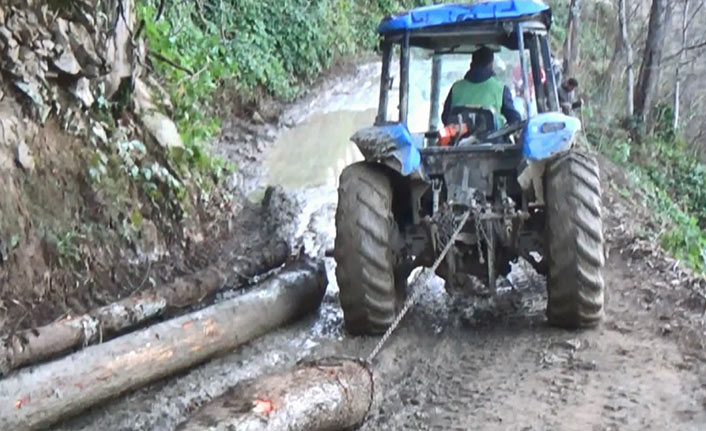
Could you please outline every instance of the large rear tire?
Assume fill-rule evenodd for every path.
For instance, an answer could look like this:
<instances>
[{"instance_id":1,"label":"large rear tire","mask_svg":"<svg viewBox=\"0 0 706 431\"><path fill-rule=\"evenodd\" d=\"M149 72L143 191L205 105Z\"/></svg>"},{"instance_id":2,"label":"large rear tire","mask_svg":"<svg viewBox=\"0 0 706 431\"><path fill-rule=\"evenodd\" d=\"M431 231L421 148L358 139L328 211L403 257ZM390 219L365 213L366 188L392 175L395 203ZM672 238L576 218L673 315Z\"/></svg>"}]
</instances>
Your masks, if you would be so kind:
<instances>
[{"instance_id":1,"label":"large rear tire","mask_svg":"<svg viewBox=\"0 0 706 431\"><path fill-rule=\"evenodd\" d=\"M599 324L604 314L604 282L602 272L604 264L603 237L601 213L601 191L598 162L594 158L576 151L569 151L548 164L546 175L546 243L548 247L548 273L547 284L548 294L547 315L550 325L572 329L593 327Z\"/></svg>"},{"instance_id":2,"label":"large rear tire","mask_svg":"<svg viewBox=\"0 0 706 431\"><path fill-rule=\"evenodd\" d=\"M392 210L393 191L390 179L385 173L382 167L363 162L347 166L341 174L336 219L336 234L334 256L337 264L336 276L340 291L340 298L346 329L356 335L384 333L393 321L404 290L403 285L407 280L395 280L395 269L396 259L393 247L398 234Z\"/></svg>"}]
</instances>

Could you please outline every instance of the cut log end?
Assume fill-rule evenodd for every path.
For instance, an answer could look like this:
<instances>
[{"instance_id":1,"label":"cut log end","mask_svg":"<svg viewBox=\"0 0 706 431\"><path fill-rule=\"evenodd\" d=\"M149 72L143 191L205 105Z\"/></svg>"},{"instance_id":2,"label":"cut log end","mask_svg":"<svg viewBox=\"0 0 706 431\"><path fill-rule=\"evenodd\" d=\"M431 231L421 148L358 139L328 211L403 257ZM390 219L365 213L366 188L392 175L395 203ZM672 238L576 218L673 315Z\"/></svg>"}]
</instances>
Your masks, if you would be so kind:
<instances>
[{"instance_id":1,"label":"cut log end","mask_svg":"<svg viewBox=\"0 0 706 431\"><path fill-rule=\"evenodd\" d=\"M221 431L231 430L266 431L330 431L354 428L363 422L372 404L373 390L373 380L371 372L362 362L348 359L326 359L299 365L294 369L242 382L221 396L204 406L192 417L177 428L181 431Z\"/></svg>"}]
</instances>

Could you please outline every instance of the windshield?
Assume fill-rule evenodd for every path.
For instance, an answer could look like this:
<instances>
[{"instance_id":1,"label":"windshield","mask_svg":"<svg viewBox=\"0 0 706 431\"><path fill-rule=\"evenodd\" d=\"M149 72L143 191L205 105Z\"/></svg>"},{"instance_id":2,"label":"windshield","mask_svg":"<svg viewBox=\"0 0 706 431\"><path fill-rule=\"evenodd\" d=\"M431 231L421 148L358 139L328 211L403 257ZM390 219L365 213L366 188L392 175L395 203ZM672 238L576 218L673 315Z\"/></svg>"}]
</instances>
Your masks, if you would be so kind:
<instances>
[{"instance_id":1,"label":"windshield","mask_svg":"<svg viewBox=\"0 0 706 431\"><path fill-rule=\"evenodd\" d=\"M431 51L412 47L410 58L410 73L408 126L411 133L422 133L430 130L432 55ZM519 52L501 48L500 52L495 54L494 69L496 75L501 82L505 84L512 94L515 109L522 115L523 119L527 118L525 106L521 91L522 85L522 72ZM447 54L441 56L441 90L439 96L439 114L436 119L436 124L441 125L441 114L445 100L453 84L458 80L463 79L470 66L471 56L467 54ZM397 101L399 89L399 67L392 67L391 71L394 78L392 90L390 94L391 100ZM397 103L389 103L388 108L388 118L398 118ZM536 104L532 85L530 85L530 94L532 101L530 105L530 114L534 115L536 111ZM529 70L529 51L525 50L527 65ZM530 73L530 84L532 79Z\"/></svg>"}]
</instances>

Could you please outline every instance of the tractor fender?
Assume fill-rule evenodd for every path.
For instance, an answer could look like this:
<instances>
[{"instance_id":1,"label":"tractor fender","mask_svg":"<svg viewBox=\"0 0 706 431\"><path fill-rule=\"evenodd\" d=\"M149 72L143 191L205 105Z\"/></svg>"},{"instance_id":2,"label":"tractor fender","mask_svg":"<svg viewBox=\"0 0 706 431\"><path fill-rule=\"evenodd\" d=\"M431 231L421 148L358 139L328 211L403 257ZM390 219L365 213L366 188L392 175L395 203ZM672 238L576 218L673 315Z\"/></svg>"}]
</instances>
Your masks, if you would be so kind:
<instances>
[{"instance_id":1,"label":"tractor fender","mask_svg":"<svg viewBox=\"0 0 706 431\"><path fill-rule=\"evenodd\" d=\"M404 124L400 123L378 125L360 129L350 139L356 144L366 161L383 164L404 176L409 176L415 178L423 178L420 148L422 144L422 139L412 135Z\"/></svg>"},{"instance_id":2,"label":"tractor fender","mask_svg":"<svg viewBox=\"0 0 706 431\"><path fill-rule=\"evenodd\" d=\"M534 162L549 159L572 148L576 138L581 128L581 122L576 118L556 112L548 112L536 115L528 120L523 133L523 155L529 161Z\"/></svg>"},{"instance_id":3,"label":"tractor fender","mask_svg":"<svg viewBox=\"0 0 706 431\"><path fill-rule=\"evenodd\" d=\"M572 148L581 128L581 122L576 118L556 112L537 114L528 121L523 134L523 151L524 159L518 170L518 182L524 191L534 188L535 204L544 204L543 179L545 168L548 162Z\"/></svg>"}]
</instances>

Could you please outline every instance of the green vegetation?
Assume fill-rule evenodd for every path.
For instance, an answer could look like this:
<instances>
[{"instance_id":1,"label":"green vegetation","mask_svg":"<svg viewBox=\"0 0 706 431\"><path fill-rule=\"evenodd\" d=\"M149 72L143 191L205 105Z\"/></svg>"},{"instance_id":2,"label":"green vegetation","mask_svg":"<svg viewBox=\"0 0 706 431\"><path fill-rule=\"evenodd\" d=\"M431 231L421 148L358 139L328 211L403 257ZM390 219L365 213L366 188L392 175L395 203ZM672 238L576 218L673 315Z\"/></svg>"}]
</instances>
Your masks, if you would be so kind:
<instances>
[{"instance_id":1,"label":"green vegetation","mask_svg":"<svg viewBox=\"0 0 706 431\"><path fill-rule=\"evenodd\" d=\"M604 154L620 166L625 167L642 198L642 203L650 209L654 225L658 226L651 234L656 236L664 248L676 258L685 262L694 269L701 272L706 271L706 203L704 187L706 183L706 166L688 154L682 141L675 136L669 137L662 133L656 132L640 145L632 143L627 132L616 124L609 128L593 126L588 129L589 140ZM617 190L624 198L630 192Z\"/></svg>"},{"instance_id":2,"label":"green vegetation","mask_svg":"<svg viewBox=\"0 0 706 431\"><path fill-rule=\"evenodd\" d=\"M589 103L584 105L583 112L588 139L598 150L618 165L625 168L652 214L652 224L658 227L650 234L656 237L668 252L697 271L706 272L706 165L692 154L679 131L672 129L673 111L669 105L660 104L654 108L654 128L639 144L631 140L628 128L631 123L620 118L624 110L623 83L621 77L605 76L613 54L614 44L605 42L616 37L617 24L612 28L605 23L614 22L615 9L607 3L596 2L583 5L580 37L582 66L579 71L580 93ZM550 0L555 19L552 31L554 52L559 56L565 36L569 2ZM617 190L624 198L631 193L626 190Z\"/></svg>"},{"instance_id":3,"label":"green vegetation","mask_svg":"<svg viewBox=\"0 0 706 431\"><path fill-rule=\"evenodd\" d=\"M301 94L305 84L320 74L337 60L372 50L376 44L375 28L385 14L430 1L420 0L371 0L359 1L335 0L236 0L170 3L157 20L158 0L139 3L139 10L154 65L174 103L174 115L187 147L203 153L198 145L218 130L219 123L210 105L216 90L224 89L233 94L237 102L249 104L257 101L264 93L287 102Z\"/></svg>"}]
</instances>

